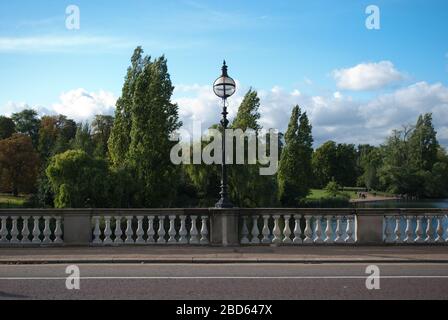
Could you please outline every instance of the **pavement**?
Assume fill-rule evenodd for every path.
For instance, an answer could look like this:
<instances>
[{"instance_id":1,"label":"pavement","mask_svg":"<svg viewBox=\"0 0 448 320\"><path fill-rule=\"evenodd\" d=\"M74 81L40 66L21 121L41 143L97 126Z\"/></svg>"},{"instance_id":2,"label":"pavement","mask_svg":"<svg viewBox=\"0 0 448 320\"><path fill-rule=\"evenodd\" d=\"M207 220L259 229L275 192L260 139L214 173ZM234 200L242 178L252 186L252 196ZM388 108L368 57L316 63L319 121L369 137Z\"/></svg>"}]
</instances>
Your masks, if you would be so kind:
<instances>
[{"instance_id":1,"label":"pavement","mask_svg":"<svg viewBox=\"0 0 448 320\"><path fill-rule=\"evenodd\" d=\"M0 299L59 299L67 300L123 299L194 300L216 300L220 303L209 312L219 314L226 300L234 300L230 304L247 304L243 300L347 299L448 299L448 269L446 264L417 263L394 263L376 264L377 272L372 279L367 264L359 263L352 264L342 263L308 264L292 263L272 264L248 263L224 264L220 263L208 264L174 264L79 264L78 287L73 278L73 269L67 270L67 265L61 264L35 265L0 265ZM175 315L176 308L163 310L164 315ZM191 303L179 301L178 306L191 305ZM274 304L272 311L275 316L279 311Z\"/></svg>"},{"instance_id":2,"label":"pavement","mask_svg":"<svg viewBox=\"0 0 448 320\"><path fill-rule=\"evenodd\" d=\"M0 248L0 264L35 264L100 263L196 263L448 263L448 246L333 246L307 246L285 247L264 246L250 247L201 247L187 246L183 247L159 246L122 246L120 247L84 247L20 248Z\"/></svg>"}]
</instances>

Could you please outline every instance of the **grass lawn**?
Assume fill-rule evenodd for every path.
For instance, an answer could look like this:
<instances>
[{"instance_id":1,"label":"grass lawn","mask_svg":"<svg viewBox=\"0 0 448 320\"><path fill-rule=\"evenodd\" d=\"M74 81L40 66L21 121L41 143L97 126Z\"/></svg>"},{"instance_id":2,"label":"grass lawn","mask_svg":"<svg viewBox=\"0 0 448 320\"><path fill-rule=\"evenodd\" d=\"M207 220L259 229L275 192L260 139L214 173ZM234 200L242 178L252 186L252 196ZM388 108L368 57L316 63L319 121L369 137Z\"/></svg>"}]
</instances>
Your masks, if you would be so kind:
<instances>
[{"instance_id":1,"label":"grass lawn","mask_svg":"<svg viewBox=\"0 0 448 320\"><path fill-rule=\"evenodd\" d=\"M318 200L322 198L328 197L328 194L322 189L311 189L311 191L310 195L308 195L307 199L312 200ZM349 194L351 199L353 199L357 198L357 196L356 192L352 191L345 192Z\"/></svg>"},{"instance_id":2,"label":"grass lawn","mask_svg":"<svg viewBox=\"0 0 448 320\"><path fill-rule=\"evenodd\" d=\"M14 197L10 195L6 194L0 194L0 208L18 208L23 207L26 201L27 201L27 197L23 196Z\"/></svg>"}]
</instances>

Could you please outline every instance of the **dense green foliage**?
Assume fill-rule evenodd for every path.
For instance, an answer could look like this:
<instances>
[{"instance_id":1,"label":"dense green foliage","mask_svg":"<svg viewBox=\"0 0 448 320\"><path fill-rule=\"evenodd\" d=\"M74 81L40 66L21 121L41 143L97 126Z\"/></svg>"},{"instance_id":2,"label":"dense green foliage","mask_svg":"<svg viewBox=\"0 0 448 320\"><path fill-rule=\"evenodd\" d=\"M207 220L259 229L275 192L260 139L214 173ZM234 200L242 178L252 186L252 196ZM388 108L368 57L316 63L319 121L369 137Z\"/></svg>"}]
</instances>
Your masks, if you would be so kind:
<instances>
[{"instance_id":1,"label":"dense green foliage","mask_svg":"<svg viewBox=\"0 0 448 320\"><path fill-rule=\"evenodd\" d=\"M13 134L12 136L6 139L0 140L0 188L4 191L10 191L15 197L21 192L29 192L33 191L35 185L39 164L39 157L37 153L33 148L31 138L23 134Z\"/></svg>"},{"instance_id":2,"label":"dense green foliage","mask_svg":"<svg viewBox=\"0 0 448 320\"><path fill-rule=\"evenodd\" d=\"M15 132L15 124L12 119L4 116L0 116L0 140L8 138L12 136Z\"/></svg>"},{"instance_id":3,"label":"dense green foliage","mask_svg":"<svg viewBox=\"0 0 448 320\"><path fill-rule=\"evenodd\" d=\"M170 135L181 126L178 117L178 106L170 101L174 88L171 82L166 59L161 57L153 61L150 57L143 57L141 48L137 48L132 58L132 65L129 69L123 88L123 98L118 102L115 116L117 123L112 130L109 146L111 150L111 157L114 164L117 168L127 167L135 178L140 187L135 197L135 205L149 207L172 206L175 202L180 172L179 168L172 164L170 160L170 152L175 143L169 140Z\"/></svg>"},{"instance_id":4,"label":"dense green foliage","mask_svg":"<svg viewBox=\"0 0 448 320\"><path fill-rule=\"evenodd\" d=\"M236 164L229 167L229 185L231 198L234 204L240 207L269 207L275 205L277 200L275 194L276 186L275 177L271 176L266 176L260 175L259 171L261 166L258 162L249 166L248 159L248 138L245 138L244 153L244 164ZM239 107L237 114L231 126L232 129L239 129L245 132L252 129L255 134L261 127L258 122L260 115L258 110L260 106L260 100L256 91L250 89L246 94L242 102ZM236 152L234 147L234 163L236 163Z\"/></svg>"},{"instance_id":5,"label":"dense green foliage","mask_svg":"<svg viewBox=\"0 0 448 320\"><path fill-rule=\"evenodd\" d=\"M324 188L330 181L334 180L339 184L343 186L355 186L358 174L357 158L358 158L355 146L351 144L338 144L333 141L326 142L316 149L313 155L313 165L315 180L315 187Z\"/></svg>"},{"instance_id":6,"label":"dense green foliage","mask_svg":"<svg viewBox=\"0 0 448 320\"><path fill-rule=\"evenodd\" d=\"M285 146L282 151L280 161L278 175L278 195L280 203L284 206L296 207L301 199L305 198L309 193L312 182L312 171L311 162L313 150L312 147L313 140L311 132L311 127L306 112L302 114L299 105L293 108L289 124L285 136Z\"/></svg>"},{"instance_id":7,"label":"dense green foliage","mask_svg":"<svg viewBox=\"0 0 448 320\"><path fill-rule=\"evenodd\" d=\"M411 127L406 127L401 130L396 130L393 134L381 148L383 163L378 173L381 189L396 194L403 194L420 197L444 197L448 196L448 157L445 151L440 147L436 137L436 132L433 127L431 114L426 114L419 117L415 126Z\"/></svg>"},{"instance_id":8,"label":"dense green foliage","mask_svg":"<svg viewBox=\"0 0 448 320\"><path fill-rule=\"evenodd\" d=\"M36 148L38 141L38 135L40 124L40 120L38 116L37 112L31 109L26 109L20 112L12 114L11 119L14 121L15 125L16 132L21 133L27 135L31 138L33 144Z\"/></svg>"},{"instance_id":9,"label":"dense green foliage","mask_svg":"<svg viewBox=\"0 0 448 320\"><path fill-rule=\"evenodd\" d=\"M94 159L85 152L81 150L69 150L52 158L46 170L47 175L51 184L53 190L56 195L54 202L56 208L71 208L94 207L107 207L109 198L110 176L108 170L107 161L100 159Z\"/></svg>"}]
</instances>

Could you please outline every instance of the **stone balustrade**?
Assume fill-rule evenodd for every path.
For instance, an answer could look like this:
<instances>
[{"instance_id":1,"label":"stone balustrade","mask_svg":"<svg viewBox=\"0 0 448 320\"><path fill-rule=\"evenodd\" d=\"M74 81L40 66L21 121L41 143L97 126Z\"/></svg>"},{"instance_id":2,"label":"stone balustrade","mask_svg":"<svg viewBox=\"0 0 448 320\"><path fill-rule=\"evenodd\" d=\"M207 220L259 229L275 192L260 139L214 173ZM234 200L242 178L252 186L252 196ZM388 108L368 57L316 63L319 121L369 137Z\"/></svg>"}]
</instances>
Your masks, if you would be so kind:
<instances>
[{"instance_id":1,"label":"stone balustrade","mask_svg":"<svg viewBox=\"0 0 448 320\"><path fill-rule=\"evenodd\" d=\"M61 216L33 214L8 214L0 213L0 245L10 246L19 245L60 245L64 243L62 238L63 232L61 222Z\"/></svg>"},{"instance_id":2,"label":"stone balustrade","mask_svg":"<svg viewBox=\"0 0 448 320\"><path fill-rule=\"evenodd\" d=\"M414 215L410 213L406 215L390 214L384 216L384 239L385 243L394 244L439 244L448 243L448 217L443 214L423 214L425 213Z\"/></svg>"},{"instance_id":3,"label":"stone balustrade","mask_svg":"<svg viewBox=\"0 0 448 320\"><path fill-rule=\"evenodd\" d=\"M448 209L256 209L205 209L0 209L0 246L101 246L134 245L213 245L217 246L262 245L442 245L448 245Z\"/></svg>"},{"instance_id":4,"label":"stone balustrade","mask_svg":"<svg viewBox=\"0 0 448 320\"><path fill-rule=\"evenodd\" d=\"M139 245L164 244L176 244L205 245L209 244L209 229L208 224L209 216L207 215L166 214L160 214L142 213L138 215L114 216L106 215L102 216L98 215L93 216L93 223L94 227L92 240L92 244L97 245L112 245L135 244Z\"/></svg>"},{"instance_id":5,"label":"stone balustrade","mask_svg":"<svg viewBox=\"0 0 448 320\"><path fill-rule=\"evenodd\" d=\"M254 214L249 216L244 215L241 219L241 245L247 245L270 244L297 245L342 244L354 244L356 241L356 216L353 214L343 214L339 215L329 214L320 215L302 214Z\"/></svg>"}]
</instances>

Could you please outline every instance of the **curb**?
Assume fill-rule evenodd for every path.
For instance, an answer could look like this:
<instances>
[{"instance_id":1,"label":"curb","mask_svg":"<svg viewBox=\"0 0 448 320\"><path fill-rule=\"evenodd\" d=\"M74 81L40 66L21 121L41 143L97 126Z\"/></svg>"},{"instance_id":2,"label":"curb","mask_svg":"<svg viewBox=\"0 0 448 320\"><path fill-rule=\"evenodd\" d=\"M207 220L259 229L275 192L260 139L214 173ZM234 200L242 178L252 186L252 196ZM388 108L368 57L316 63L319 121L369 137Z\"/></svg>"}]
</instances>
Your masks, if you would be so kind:
<instances>
[{"instance_id":1,"label":"curb","mask_svg":"<svg viewBox=\"0 0 448 320\"><path fill-rule=\"evenodd\" d=\"M316 259L287 259L283 260L275 259L211 259L204 258L176 259L121 259L55 259L33 260L22 259L20 260L0 260L0 265L34 265L57 264L345 264L364 264L368 263L389 264L426 264L430 263L441 264L448 264L448 259L418 259L414 260L394 259Z\"/></svg>"}]
</instances>

